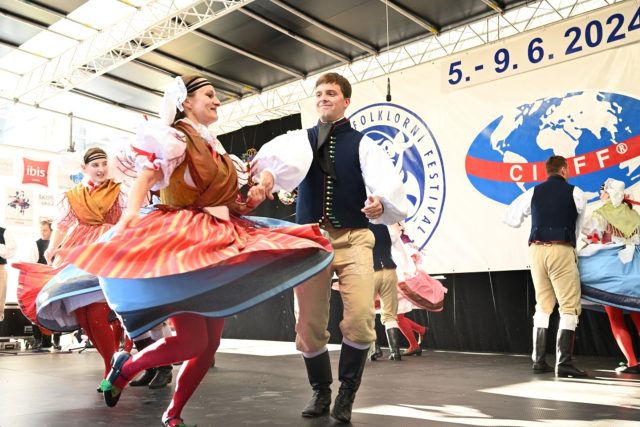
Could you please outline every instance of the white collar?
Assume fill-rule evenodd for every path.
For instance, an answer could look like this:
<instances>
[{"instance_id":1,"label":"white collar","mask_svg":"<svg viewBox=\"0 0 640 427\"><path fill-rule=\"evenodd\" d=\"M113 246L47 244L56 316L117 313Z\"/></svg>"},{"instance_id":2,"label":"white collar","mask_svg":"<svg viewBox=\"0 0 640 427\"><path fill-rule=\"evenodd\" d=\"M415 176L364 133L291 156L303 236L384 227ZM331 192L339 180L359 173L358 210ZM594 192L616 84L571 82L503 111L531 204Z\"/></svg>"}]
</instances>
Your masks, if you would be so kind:
<instances>
[{"instance_id":1,"label":"white collar","mask_svg":"<svg viewBox=\"0 0 640 427\"><path fill-rule=\"evenodd\" d=\"M208 127L200 123L196 124L188 118L185 117L179 120L184 122L188 124L195 129L198 133L218 154L222 155L226 154L226 151L222 145L218 140L215 135L210 132Z\"/></svg>"}]
</instances>

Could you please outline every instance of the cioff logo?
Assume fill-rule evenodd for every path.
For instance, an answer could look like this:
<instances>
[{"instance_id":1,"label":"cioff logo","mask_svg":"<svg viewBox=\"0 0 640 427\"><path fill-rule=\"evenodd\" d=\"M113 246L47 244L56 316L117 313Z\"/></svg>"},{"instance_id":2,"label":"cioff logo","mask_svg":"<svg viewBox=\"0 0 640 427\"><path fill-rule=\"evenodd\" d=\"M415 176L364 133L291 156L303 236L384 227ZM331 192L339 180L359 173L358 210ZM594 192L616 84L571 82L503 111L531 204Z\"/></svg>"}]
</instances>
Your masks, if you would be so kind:
<instances>
[{"instance_id":1,"label":"cioff logo","mask_svg":"<svg viewBox=\"0 0 640 427\"><path fill-rule=\"evenodd\" d=\"M48 186L48 175L49 161L36 161L25 158L23 158L24 169L22 183L25 184L29 184L29 183L42 185L44 186Z\"/></svg>"},{"instance_id":2,"label":"cioff logo","mask_svg":"<svg viewBox=\"0 0 640 427\"><path fill-rule=\"evenodd\" d=\"M580 91L542 99L518 106L513 111L493 119L488 126L480 131L470 146L465 162L466 173L473 186L484 195L501 203L508 204L525 191L546 179L545 161L552 155L559 155L567 158L570 176L569 181L584 191L597 193L602 183L608 178L614 178L624 182L627 188L635 184L640 176L640 100L629 96L615 93L592 91Z\"/></svg>"},{"instance_id":3,"label":"cioff logo","mask_svg":"<svg viewBox=\"0 0 640 427\"><path fill-rule=\"evenodd\" d=\"M82 182L83 176L84 176L82 172L78 172L77 174L73 174L69 175L69 179L75 184L80 184L78 183Z\"/></svg>"},{"instance_id":4,"label":"cioff logo","mask_svg":"<svg viewBox=\"0 0 640 427\"><path fill-rule=\"evenodd\" d=\"M405 221L411 237L419 248L423 248L434 234L442 215L446 192L444 166L439 148L433 135L423 119L416 113L402 106L390 103L370 104L359 110L350 117L352 127L368 136L385 150L392 160L397 171L401 175L410 205L408 216Z\"/></svg>"}]
</instances>

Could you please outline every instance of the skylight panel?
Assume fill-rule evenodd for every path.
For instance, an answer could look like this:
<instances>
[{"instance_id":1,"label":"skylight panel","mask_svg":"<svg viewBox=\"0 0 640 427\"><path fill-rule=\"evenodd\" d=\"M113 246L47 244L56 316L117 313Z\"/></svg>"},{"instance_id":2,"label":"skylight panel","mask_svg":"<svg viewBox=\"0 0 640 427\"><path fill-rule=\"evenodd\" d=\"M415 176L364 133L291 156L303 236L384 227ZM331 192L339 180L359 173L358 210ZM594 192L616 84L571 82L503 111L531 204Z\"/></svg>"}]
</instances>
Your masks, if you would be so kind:
<instances>
[{"instance_id":1,"label":"skylight panel","mask_svg":"<svg viewBox=\"0 0 640 427\"><path fill-rule=\"evenodd\" d=\"M114 0L90 0L69 14L67 16L75 21L84 23L96 29L103 29L111 26L136 11L136 7L127 5L122 2Z\"/></svg>"},{"instance_id":2,"label":"skylight panel","mask_svg":"<svg viewBox=\"0 0 640 427\"><path fill-rule=\"evenodd\" d=\"M44 30L33 37L21 45L20 49L27 52L40 56L48 58L52 58L58 55L76 45L78 42L72 38L66 37L50 31Z\"/></svg>"},{"instance_id":3,"label":"skylight panel","mask_svg":"<svg viewBox=\"0 0 640 427\"><path fill-rule=\"evenodd\" d=\"M84 25L71 21L67 19L61 19L49 27L52 30L58 33L66 35L74 39L79 40L84 40L92 36L96 33L96 30L86 25Z\"/></svg>"},{"instance_id":4,"label":"skylight panel","mask_svg":"<svg viewBox=\"0 0 640 427\"><path fill-rule=\"evenodd\" d=\"M32 70L46 62L46 58L37 56L33 54L16 49L1 58L0 59L0 68L15 73L24 74Z\"/></svg>"}]
</instances>

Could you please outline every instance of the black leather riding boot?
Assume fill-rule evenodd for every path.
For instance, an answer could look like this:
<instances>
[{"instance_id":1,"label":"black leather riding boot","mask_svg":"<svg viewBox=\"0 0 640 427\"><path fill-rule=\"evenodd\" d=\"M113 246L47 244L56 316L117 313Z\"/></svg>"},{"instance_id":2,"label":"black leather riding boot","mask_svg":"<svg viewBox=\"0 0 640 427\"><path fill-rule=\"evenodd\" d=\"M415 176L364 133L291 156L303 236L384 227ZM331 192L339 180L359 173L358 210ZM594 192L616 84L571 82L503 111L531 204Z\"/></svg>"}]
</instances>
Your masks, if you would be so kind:
<instances>
[{"instance_id":1,"label":"black leather riding boot","mask_svg":"<svg viewBox=\"0 0 640 427\"><path fill-rule=\"evenodd\" d=\"M336 398L334 404L331 416L337 420L344 423L349 423L351 418L352 408L356 393L360 385L365 365L367 359L368 349L360 350L343 343L340 356L339 367L339 377L341 384Z\"/></svg>"},{"instance_id":2,"label":"black leather riding boot","mask_svg":"<svg viewBox=\"0 0 640 427\"><path fill-rule=\"evenodd\" d=\"M386 330L387 339L389 344L390 352L389 360L394 360L399 361L401 360L400 341L400 335L401 333L399 328L391 328Z\"/></svg>"},{"instance_id":3,"label":"black leather riding boot","mask_svg":"<svg viewBox=\"0 0 640 427\"><path fill-rule=\"evenodd\" d=\"M546 361L546 347L548 328L539 328L533 327L533 344L532 359L533 363L532 367L534 375L553 371L553 369Z\"/></svg>"},{"instance_id":4,"label":"black leather riding boot","mask_svg":"<svg viewBox=\"0 0 640 427\"><path fill-rule=\"evenodd\" d=\"M576 367L572 364L572 356L574 345L575 335L575 331L564 329L559 329L557 338L556 347L557 356L555 370L556 377L586 377L588 376L586 372Z\"/></svg>"},{"instance_id":5,"label":"black leather riding boot","mask_svg":"<svg viewBox=\"0 0 640 427\"><path fill-rule=\"evenodd\" d=\"M332 375L329 354L326 350L324 353L312 358L303 357L311 387L314 393L307 405L302 412L302 416L312 418L318 417L328 413L331 401L331 391L330 387L332 382Z\"/></svg>"},{"instance_id":6,"label":"black leather riding boot","mask_svg":"<svg viewBox=\"0 0 640 427\"><path fill-rule=\"evenodd\" d=\"M378 340L376 340L375 343L374 351L370 356L370 360L373 361L374 361L383 356L383 353L380 347Z\"/></svg>"}]
</instances>

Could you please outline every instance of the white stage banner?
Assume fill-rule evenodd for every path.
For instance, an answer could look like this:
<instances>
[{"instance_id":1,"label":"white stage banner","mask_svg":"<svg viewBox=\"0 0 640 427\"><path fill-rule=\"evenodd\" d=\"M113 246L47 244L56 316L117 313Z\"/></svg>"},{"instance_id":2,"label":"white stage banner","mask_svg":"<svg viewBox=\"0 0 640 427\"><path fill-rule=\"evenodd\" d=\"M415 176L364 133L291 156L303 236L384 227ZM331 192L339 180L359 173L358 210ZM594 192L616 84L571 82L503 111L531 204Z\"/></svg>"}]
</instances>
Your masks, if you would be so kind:
<instances>
[{"instance_id":1,"label":"white stage banner","mask_svg":"<svg viewBox=\"0 0 640 427\"><path fill-rule=\"evenodd\" d=\"M353 127L367 134L386 149L404 180L411 206L407 222L411 237L426 252L429 271L435 273L528 269L527 240L530 229L529 219L518 229L509 228L501 222L506 206L520 194L545 179L544 162L552 154L567 156L572 174L571 183L592 194L590 209L598 206L597 191L606 178L612 177L625 182L631 195L640 194L640 187L636 185L640 176L640 87L637 80L640 67L640 11L638 2L626 2L605 8L585 17L579 17L434 62L391 74L392 102L385 102L387 83L383 77L354 85L351 105L347 111ZM314 99L302 103L303 127L313 126L317 120Z\"/></svg>"}]
</instances>

